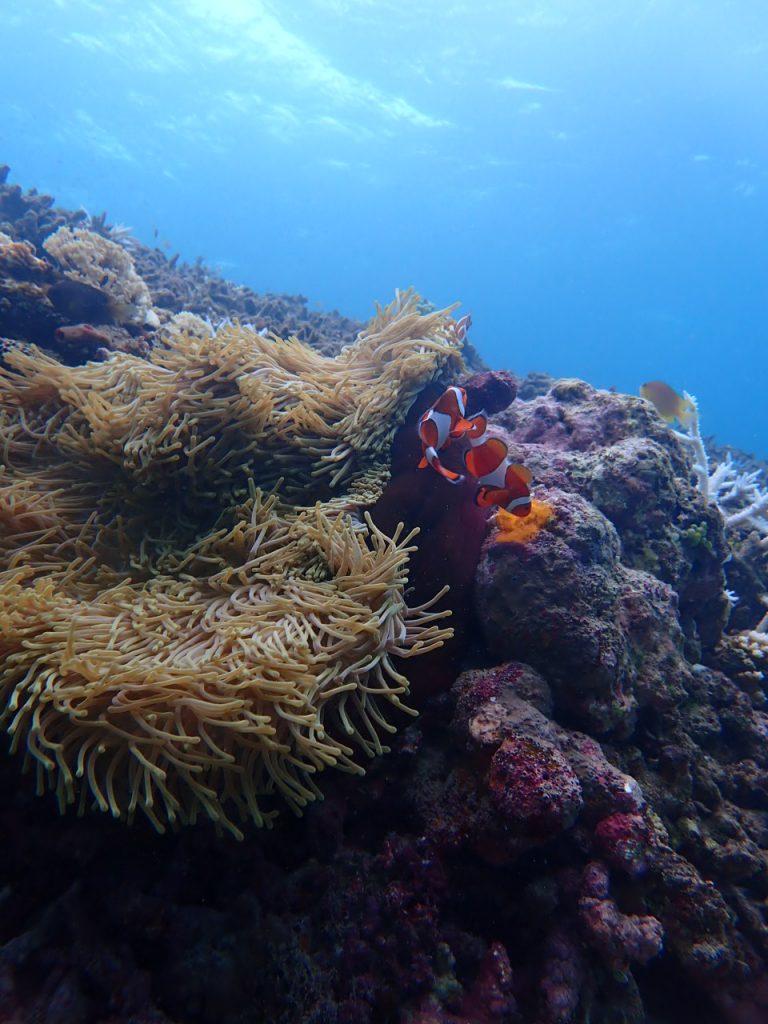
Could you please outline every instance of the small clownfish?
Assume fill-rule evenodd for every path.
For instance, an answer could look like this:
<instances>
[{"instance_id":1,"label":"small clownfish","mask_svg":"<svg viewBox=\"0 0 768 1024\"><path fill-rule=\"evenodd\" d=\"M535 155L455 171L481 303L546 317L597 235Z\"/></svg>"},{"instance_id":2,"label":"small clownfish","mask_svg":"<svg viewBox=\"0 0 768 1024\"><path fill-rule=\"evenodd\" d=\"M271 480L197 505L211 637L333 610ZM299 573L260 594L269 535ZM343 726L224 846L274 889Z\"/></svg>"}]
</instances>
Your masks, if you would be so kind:
<instances>
[{"instance_id":1,"label":"small clownfish","mask_svg":"<svg viewBox=\"0 0 768 1024\"><path fill-rule=\"evenodd\" d=\"M499 438L491 437L478 446L472 448L465 453L464 460L467 471L476 478L479 486L475 498L476 504L481 507L497 505L514 515L524 517L529 514L531 507L530 483L533 476L526 467L511 461L506 443Z\"/></svg>"},{"instance_id":2,"label":"small clownfish","mask_svg":"<svg viewBox=\"0 0 768 1024\"><path fill-rule=\"evenodd\" d=\"M651 402L664 420L670 424L676 420L685 428L690 426L696 414L696 407L690 398L681 396L671 387L663 381L656 380L641 385L640 390L641 397Z\"/></svg>"},{"instance_id":3,"label":"small clownfish","mask_svg":"<svg viewBox=\"0 0 768 1024\"><path fill-rule=\"evenodd\" d=\"M457 321L454 326L454 331L458 342L462 344L465 340L472 323L471 315L466 314Z\"/></svg>"},{"instance_id":4,"label":"small clownfish","mask_svg":"<svg viewBox=\"0 0 768 1024\"><path fill-rule=\"evenodd\" d=\"M444 467L440 461L438 453L446 448L454 441L461 441L471 446L482 444L487 425L487 419L484 413L479 413L468 419L465 415L467 395L463 388L451 385L440 397L419 419L418 430L424 453L417 467L422 470L429 465L452 484L459 484L465 479L462 475Z\"/></svg>"}]
</instances>

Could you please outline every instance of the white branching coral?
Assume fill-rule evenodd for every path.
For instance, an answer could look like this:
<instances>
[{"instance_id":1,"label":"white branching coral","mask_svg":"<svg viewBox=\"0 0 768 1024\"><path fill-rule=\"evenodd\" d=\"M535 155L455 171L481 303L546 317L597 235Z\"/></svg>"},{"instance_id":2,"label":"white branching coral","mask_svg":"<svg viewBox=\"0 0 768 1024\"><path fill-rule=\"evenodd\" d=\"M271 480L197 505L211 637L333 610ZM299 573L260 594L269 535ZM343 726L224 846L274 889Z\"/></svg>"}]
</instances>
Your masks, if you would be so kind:
<instances>
[{"instance_id":1,"label":"white branching coral","mask_svg":"<svg viewBox=\"0 0 768 1024\"><path fill-rule=\"evenodd\" d=\"M706 499L716 505L723 516L726 529L754 529L759 533L761 546L768 547L768 491L762 473L758 470L749 472L742 470L729 452L724 460L711 468L700 430L697 399L686 391L682 396L690 403L691 411L684 431L675 431L676 436L689 447L693 455L693 470L697 480L697 486Z\"/></svg>"},{"instance_id":2,"label":"white branching coral","mask_svg":"<svg viewBox=\"0 0 768 1024\"><path fill-rule=\"evenodd\" d=\"M768 547L768 489L765 485L761 471L742 471L729 452L723 462L716 464L709 476L709 489L710 499L718 505L724 517L726 527L733 528L739 527L756 530L761 536L761 546Z\"/></svg>"}]
</instances>

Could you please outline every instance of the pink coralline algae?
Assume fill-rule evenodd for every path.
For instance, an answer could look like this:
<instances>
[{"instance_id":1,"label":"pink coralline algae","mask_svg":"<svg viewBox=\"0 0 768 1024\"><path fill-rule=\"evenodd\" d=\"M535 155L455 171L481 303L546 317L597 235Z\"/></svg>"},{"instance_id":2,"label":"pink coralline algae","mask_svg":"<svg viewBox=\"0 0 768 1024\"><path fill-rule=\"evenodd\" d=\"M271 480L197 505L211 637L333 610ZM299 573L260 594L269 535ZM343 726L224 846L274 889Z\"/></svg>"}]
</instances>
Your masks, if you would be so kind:
<instances>
[{"instance_id":1,"label":"pink coralline algae","mask_svg":"<svg viewBox=\"0 0 768 1024\"><path fill-rule=\"evenodd\" d=\"M549 936L544 949L545 965L539 984L540 994L540 1019L548 1024L566 1024L571 1021L578 1007L585 979L585 963L580 941L563 927L555 927Z\"/></svg>"},{"instance_id":2,"label":"pink coralline algae","mask_svg":"<svg viewBox=\"0 0 768 1024\"><path fill-rule=\"evenodd\" d=\"M491 836L496 860L506 846L507 858L513 860L520 848L519 840L535 836L540 840L567 832L578 820L593 833L592 844L604 857L629 869L640 863L653 840L654 831L643 816L644 799L639 782L610 763L600 745L584 734L565 729L546 716L551 701L545 680L529 667L513 664L490 670L464 673L455 683L456 707L453 728L465 740L468 750L483 754L488 767L484 777L475 775L476 794L469 802L464 837L476 836L482 849L488 849ZM481 702L471 699L477 694L493 694Z\"/></svg>"},{"instance_id":3,"label":"pink coralline algae","mask_svg":"<svg viewBox=\"0 0 768 1024\"><path fill-rule=\"evenodd\" d=\"M515 824L520 824L540 835L560 832L572 824L581 808L581 787L575 774L564 756L553 745L531 737L511 736L503 741L491 758L488 782L494 805L505 818Z\"/></svg>"},{"instance_id":4,"label":"pink coralline algae","mask_svg":"<svg viewBox=\"0 0 768 1024\"><path fill-rule=\"evenodd\" d=\"M601 820L595 828L594 836L596 848L611 867L634 875L643 871L646 866L646 855L649 843L648 829L643 817L637 814L615 813Z\"/></svg>"},{"instance_id":5,"label":"pink coralline algae","mask_svg":"<svg viewBox=\"0 0 768 1024\"><path fill-rule=\"evenodd\" d=\"M630 962L644 963L656 956L661 950L663 941L663 926L653 915L632 915L622 913L610 895L610 882L607 868L598 861L587 865L582 874L582 891L578 900L578 916L593 946L605 955L615 968L626 968Z\"/></svg>"},{"instance_id":6,"label":"pink coralline algae","mask_svg":"<svg viewBox=\"0 0 768 1024\"><path fill-rule=\"evenodd\" d=\"M407 1014L404 1019L409 1024L482 1024L518 1024L521 1020L513 993L514 987L514 976L505 947L497 942L490 946L481 964L471 989L456 999L454 1008L449 1010L439 998L430 995L414 1014Z\"/></svg>"}]
</instances>

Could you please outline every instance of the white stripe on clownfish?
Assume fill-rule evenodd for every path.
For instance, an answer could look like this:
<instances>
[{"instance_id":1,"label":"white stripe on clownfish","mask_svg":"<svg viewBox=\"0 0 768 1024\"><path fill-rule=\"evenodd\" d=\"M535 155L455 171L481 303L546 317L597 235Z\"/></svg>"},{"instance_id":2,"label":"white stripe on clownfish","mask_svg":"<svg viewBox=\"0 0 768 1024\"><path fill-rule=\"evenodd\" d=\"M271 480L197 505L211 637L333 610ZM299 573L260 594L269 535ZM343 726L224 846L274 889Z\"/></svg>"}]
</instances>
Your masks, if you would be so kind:
<instances>
[{"instance_id":1,"label":"white stripe on clownfish","mask_svg":"<svg viewBox=\"0 0 768 1024\"><path fill-rule=\"evenodd\" d=\"M524 507L529 507L531 504L531 499L530 495L513 498L505 507L505 511L512 513L515 508Z\"/></svg>"},{"instance_id":2,"label":"white stripe on clownfish","mask_svg":"<svg viewBox=\"0 0 768 1024\"><path fill-rule=\"evenodd\" d=\"M435 424L437 432L437 438L433 448L439 451L444 447L450 436L452 417L445 413L441 413L432 408L423 421L425 422L429 421Z\"/></svg>"},{"instance_id":3,"label":"white stripe on clownfish","mask_svg":"<svg viewBox=\"0 0 768 1024\"><path fill-rule=\"evenodd\" d=\"M512 460L504 460L492 471L482 476L476 478L478 485L486 487L489 489L501 489L505 486L507 469Z\"/></svg>"},{"instance_id":4,"label":"white stripe on clownfish","mask_svg":"<svg viewBox=\"0 0 768 1024\"><path fill-rule=\"evenodd\" d=\"M449 386L444 394L451 393L455 396L459 412L463 418L465 415L465 393L462 388L455 386Z\"/></svg>"},{"instance_id":5,"label":"white stripe on clownfish","mask_svg":"<svg viewBox=\"0 0 768 1024\"><path fill-rule=\"evenodd\" d=\"M463 433L461 440L468 442L470 447L476 447L485 443L487 439L487 416L483 410L468 419L468 423L472 424L472 429Z\"/></svg>"}]
</instances>

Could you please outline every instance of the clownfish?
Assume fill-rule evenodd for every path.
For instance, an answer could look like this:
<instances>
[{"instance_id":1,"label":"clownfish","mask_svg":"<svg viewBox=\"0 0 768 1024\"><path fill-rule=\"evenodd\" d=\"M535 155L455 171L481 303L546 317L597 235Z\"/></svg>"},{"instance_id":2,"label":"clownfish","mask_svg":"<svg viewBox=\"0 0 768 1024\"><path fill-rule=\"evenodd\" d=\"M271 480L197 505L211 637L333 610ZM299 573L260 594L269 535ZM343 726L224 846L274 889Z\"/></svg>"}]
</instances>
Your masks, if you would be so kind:
<instances>
[{"instance_id":1,"label":"clownfish","mask_svg":"<svg viewBox=\"0 0 768 1024\"><path fill-rule=\"evenodd\" d=\"M527 516L531 508L530 486L532 474L526 467L511 461L506 443L499 438L491 437L479 445L470 449L465 453L464 460L467 471L477 480L479 486L475 498L476 504L481 507L497 505L503 508L509 513L521 517Z\"/></svg>"},{"instance_id":2,"label":"clownfish","mask_svg":"<svg viewBox=\"0 0 768 1024\"><path fill-rule=\"evenodd\" d=\"M454 331L458 342L463 343L471 326L472 322L471 315L466 314L457 321L454 326Z\"/></svg>"},{"instance_id":3,"label":"clownfish","mask_svg":"<svg viewBox=\"0 0 768 1024\"><path fill-rule=\"evenodd\" d=\"M451 385L440 397L419 419L418 431L424 453L417 467L422 470L429 465L453 485L463 482L464 476L443 466L437 453L448 447L452 442L460 441L471 446L482 444L487 426L487 417L481 412L468 419L465 415L467 395L463 388Z\"/></svg>"},{"instance_id":4,"label":"clownfish","mask_svg":"<svg viewBox=\"0 0 768 1024\"><path fill-rule=\"evenodd\" d=\"M670 424L677 420L683 428L688 428L692 423L696 415L696 407L693 401L687 396L683 397L664 381L656 380L641 385L640 390L641 397L651 402L665 421Z\"/></svg>"}]
</instances>

